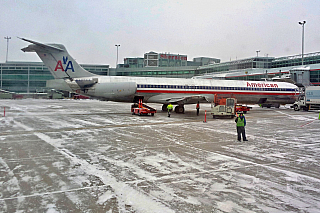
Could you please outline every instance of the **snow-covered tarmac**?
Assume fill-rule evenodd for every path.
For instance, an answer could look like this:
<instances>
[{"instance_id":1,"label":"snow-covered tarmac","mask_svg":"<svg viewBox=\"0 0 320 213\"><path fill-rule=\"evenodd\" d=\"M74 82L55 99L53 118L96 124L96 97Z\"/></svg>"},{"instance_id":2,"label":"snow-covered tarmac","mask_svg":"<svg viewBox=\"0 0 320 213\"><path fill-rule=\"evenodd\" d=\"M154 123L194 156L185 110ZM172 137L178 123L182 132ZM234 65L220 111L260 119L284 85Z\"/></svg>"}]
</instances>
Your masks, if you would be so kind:
<instances>
[{"instance_id":1,"label":"snow-covered tarmac","mask_svg":"<svg viewBox=\"0 0 320 213\"><path fill-rule=\"evenodd\" d=\"M185 114L173 114L169 119L165 112L160 112L161 105L149 104L159 110L154 117L130 115L130 104L124 103L103 102L92 100L28 100L1 100L0 105L0 212L153 212L165 213L170 212L320 212L320 123L317 112L296 111L283 107L277 109L255 108L246 115L248 142L237 142L236 137L235 123L233 119L212 119L208 112L207 123L203 122L205 109L210 110L210 104L201 105L200 116L196 116L195 105L187 105ZM6 117L3 117L3 107L6 107Z\"/></svg>"}]
</instances>

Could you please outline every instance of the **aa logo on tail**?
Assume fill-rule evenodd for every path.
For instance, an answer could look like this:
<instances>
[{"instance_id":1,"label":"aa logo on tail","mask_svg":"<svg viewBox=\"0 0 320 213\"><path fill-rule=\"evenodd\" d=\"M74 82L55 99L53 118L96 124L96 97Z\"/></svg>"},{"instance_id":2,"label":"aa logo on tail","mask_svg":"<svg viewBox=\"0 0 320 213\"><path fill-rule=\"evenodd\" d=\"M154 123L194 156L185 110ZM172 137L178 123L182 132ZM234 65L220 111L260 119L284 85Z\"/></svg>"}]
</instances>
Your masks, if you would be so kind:
<instances>
[{"instance_id":1,"label":"aa logo on tail","mask_svg":"<svg viewBox=\"0 0 320 213\"><path fill-rule=\"evenodd\" d=\"M74 71L73 65L71 60L69 61L68 62L68 57L63 56L63 64L66 65L64 70L61 60L60 59L57 63L54 71L60 70L66 72L70 69L73 73Z\"/></svg>"}]
</instances>

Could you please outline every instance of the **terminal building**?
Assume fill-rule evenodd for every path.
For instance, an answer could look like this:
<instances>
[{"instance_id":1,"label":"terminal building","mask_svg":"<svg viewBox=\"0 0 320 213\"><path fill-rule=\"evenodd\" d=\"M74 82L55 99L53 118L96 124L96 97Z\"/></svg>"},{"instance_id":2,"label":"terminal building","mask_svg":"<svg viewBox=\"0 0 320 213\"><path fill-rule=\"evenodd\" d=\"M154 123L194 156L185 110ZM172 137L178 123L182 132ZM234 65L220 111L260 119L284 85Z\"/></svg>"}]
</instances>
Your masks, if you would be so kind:
<instances>
[{"instance_id":1,"label":"terminal building","mask_svg":"<svg viewBox=\"0 0 320 213\"><path fill-rule=\"evenodd\" d=\"M284 75L291 75L292 80L303 85L315 85L320 86L320 52L304 54L303 66L301 54L299 55L280 57L254 57L245 59L223 62L216 58L202 57L195 58L191 61L187 61L187 55L164 53L149 52L144 54L144 57L138 58L125 58L123 64L119 64L116 68L110 68L109 65L94 65L82 64L81 66L92 73L101 75L124 76L157 77L188 78L199 78L241 80L268 80L278 78ZM2 90L19 93L31 93L44 92L51 88L46 88L46 81L53 79L47 67L41 62L7 62L5 63L0 63L0 86Z\"/></svg>"},{"instance_id":2,"label":"terminal building","mask_svg":"<svg viewBox=\"0 0 320 213\"><path fill-rule=\"evenodd\" d=\"M216 63L220 63L220 59L215 58L203 57L198 57L193 59L193 61L187 61L187 55L173 54L168 53L164 53L148 52L150 53L145 53L143 58L125 58L124 60L124 64L120 64L116 67L119 68L139 68L160 67L177 67L196 66L200 66L212 64Z\"/></svg>"},{"instance_id":3,"label":"terminal building","mask_svg":"<svg viewBox=\"0 0 320 213\"><path fill-rule=\"evenodd\" d=\"M41 62L7 62L5 63L0 63L0 86L1 90L4 90L17 93L33 93L44 92L50 88L46 88L46 81L54 78L46 66ZM101 75L108 75L109 69L109 65L80 65L87 70L93 73Z\"/></svg>"},{"instance_id":4,"label":"terminal building","mask_svg":"<svg viewBox=\"0 0 320 213\"><path fill-rule=\"evenodd\" d=\"M296 55L276 58L272 57L256 57L240 60L231 61L213 65L214 66L205 66L199 67L200 73L202 75L195 77L198 78L240 80L285 80L283 77L289 78L298 85L305 86L311 85L320 86L320 52L304 54L303 63L302 62L302 55ZM204 70L206 74L202 74Z\"/></svg>"}]
</instances>

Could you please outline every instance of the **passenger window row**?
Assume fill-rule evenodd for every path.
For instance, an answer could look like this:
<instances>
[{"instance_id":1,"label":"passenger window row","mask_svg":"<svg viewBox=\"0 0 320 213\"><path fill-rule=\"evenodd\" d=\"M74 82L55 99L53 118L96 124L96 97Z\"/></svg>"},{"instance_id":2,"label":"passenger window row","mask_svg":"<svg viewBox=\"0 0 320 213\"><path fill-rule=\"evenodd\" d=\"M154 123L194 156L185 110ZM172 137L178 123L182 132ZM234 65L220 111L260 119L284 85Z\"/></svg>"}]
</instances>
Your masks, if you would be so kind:
<instances>
[{"instance_id":1,"label":"passenger window row","mask_svg":"<svg viewBox=\"0 0 320 213\"><path fill-rule=\"evenodd\" d=\"M142 84L138 84L137 87L140 88L148 88L167 89L189 89L216 90L240 90L259 91L295 91L295 89L283 88L266 88L248 87L224 87L206 86L198 86L180 85L158 85Z\"/></svg>"}]
</instances>

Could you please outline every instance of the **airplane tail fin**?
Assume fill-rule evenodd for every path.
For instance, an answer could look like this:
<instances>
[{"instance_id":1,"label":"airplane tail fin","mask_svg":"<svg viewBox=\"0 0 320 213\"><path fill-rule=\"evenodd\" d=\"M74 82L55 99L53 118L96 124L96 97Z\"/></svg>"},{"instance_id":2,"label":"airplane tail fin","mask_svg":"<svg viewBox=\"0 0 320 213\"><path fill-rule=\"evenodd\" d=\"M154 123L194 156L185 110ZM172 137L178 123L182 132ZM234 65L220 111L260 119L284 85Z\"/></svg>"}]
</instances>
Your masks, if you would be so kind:
<instances>
[{"instance_id":1,"label":"airplane tail fin","mask_svg":"<svg viewBox=\"0 0 320 213\"><path fill-rule=\"evenodd\" d=\"M40 58L47 67L55 79L63 79L68 78L70 79L82 77L90 77L95 75L87 71L80 66L69 54L64 46L60 44L45 44L37 42L23 38L19 38L25 41L32 43L27 47L20 49L24 52L36 52Z\"/></svg>"}]
</instances>

